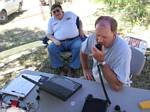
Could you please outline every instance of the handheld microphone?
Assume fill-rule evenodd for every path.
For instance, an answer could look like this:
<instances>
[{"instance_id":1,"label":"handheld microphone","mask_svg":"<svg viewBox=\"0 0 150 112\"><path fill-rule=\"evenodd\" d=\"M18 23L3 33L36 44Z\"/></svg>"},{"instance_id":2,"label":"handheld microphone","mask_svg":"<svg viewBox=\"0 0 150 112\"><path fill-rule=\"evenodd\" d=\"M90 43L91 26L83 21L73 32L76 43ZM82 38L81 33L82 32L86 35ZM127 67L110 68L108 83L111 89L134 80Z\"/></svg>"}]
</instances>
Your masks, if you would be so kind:
<instances>
[{"instance_id":1,"label":"handheld microphone","mask_svg":"<svg viewBox=\"0 0 150 112\"><path fill-rule=\"evenodd\" d=\"M102 49L102 45L99 43L94 46L101 51Z\"/></svg>"}]
</instances>

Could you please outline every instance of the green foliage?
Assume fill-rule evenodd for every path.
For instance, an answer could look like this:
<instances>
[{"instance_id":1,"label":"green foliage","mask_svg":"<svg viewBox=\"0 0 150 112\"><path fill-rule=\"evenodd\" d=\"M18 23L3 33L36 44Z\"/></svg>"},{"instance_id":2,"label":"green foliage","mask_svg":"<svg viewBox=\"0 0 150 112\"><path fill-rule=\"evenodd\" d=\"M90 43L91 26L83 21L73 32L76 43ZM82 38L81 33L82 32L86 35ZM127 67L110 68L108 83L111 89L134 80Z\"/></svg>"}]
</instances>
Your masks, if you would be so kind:
<instances>
[{"instance_id":1,"label":"green foliage","mask_svg":"<svg viewBox=\"0 0 150 112\"><path fill-rule=\"evenodd\" d=\"M130 4L125 7L125 14L124 19L131 22L133 26L134 24L141 25L149 25L147 23L149 19L147 18L149 18L148 13L146 10L145 5L138 2L133 3L135 4Z\"/></svg>"},{"instance_id":2,"label":"green foliage","mask_svg":"<svg viewBox=\"0 0 150 112\"><path fill-rule=\"evenodd\" d=\"M118 11L119 12L123 12L122 17L125 20L129 22L133 25L143 25L148 26L150 21L150 2L147 1L149 0L93 0L96 1L100 1L98 2L102 1L109 6L108 7L108 8L110 12Z\"/></svg>"},{"instance_id":3,"label":"green foliage","mask_svg":"<svg viewBox=\"0 0 150 112\"><path fill-rule=\"evenodd\" d=\"M90 0L90 2L98 3L99 2L104 0Z\"/></svg>"}]
</instances>

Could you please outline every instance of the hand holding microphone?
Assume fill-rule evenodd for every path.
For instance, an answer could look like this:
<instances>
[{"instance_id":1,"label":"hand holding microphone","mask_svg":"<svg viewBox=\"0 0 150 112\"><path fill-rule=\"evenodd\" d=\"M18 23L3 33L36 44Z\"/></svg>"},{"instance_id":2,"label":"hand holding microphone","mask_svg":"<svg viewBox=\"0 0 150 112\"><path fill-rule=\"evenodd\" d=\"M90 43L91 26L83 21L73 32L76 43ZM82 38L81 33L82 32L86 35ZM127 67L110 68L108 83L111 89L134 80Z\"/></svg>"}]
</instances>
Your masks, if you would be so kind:
<instances>
[{"instance_id":1,"label":"hand holding microphone","mask_svg":"<svg viewBox=\"0 0 150 112\"><path fill-rule=\"evenodd\" d=\"M102 51L102 45L98 43L98 44L95 45L95 47L101 51Z\"/></svg>"},{"instance_id":2,"label":"hand holding microphone","mask_svg":"<svg viewBox=\"0 0 150 112\"><path fill-rule=\"evenodd\" d=\"M104 60L104 55L103 46L100 44L96 44L95 47L92 48L92 53L94 58L99 62L103 62Z\"/></svg>"}]
</instances>

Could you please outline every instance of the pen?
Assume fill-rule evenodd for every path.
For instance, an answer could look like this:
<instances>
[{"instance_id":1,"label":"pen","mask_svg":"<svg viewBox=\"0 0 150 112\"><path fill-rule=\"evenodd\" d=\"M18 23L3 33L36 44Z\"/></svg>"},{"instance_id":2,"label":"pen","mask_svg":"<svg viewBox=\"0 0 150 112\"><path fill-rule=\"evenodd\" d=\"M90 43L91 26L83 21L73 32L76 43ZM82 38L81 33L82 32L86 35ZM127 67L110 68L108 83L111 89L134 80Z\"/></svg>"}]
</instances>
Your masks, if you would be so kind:
<instances>
[{"instance_id":1,"label":"pen","mask_svg":"<svg viewBox=\"0 0 150 112\"><path fill-rule=\"evenodd\" d=\"M12 90L14 91L10 91L12 92L23 95L26 95L23 93L19 92Z\"/></svg>"}]
</instances>

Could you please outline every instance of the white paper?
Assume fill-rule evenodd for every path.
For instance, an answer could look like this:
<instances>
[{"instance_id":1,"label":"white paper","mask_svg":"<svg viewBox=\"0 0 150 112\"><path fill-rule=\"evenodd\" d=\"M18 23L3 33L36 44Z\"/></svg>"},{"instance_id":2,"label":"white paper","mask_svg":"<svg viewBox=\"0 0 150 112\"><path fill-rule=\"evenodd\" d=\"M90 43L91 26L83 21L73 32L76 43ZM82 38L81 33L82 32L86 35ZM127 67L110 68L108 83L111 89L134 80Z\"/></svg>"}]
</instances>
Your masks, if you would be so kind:
<instances>
[{"instance_id":1,"label":"white paper","mask_svg":"<svg viewBox=\"0 0 150 112\"><path fill-rule=\"evenodd\" d=\"M38 76L34 75L26 74L21 74L21 75L10 82L6 87L2 89L2 92L8 94L20 97L25 97L32 89L32 88L36 85L31 82L23 78L22 75L26 76L37 82L38 82L41 77L42 76L36 75Z\"/></svg>"}]
</instances>

